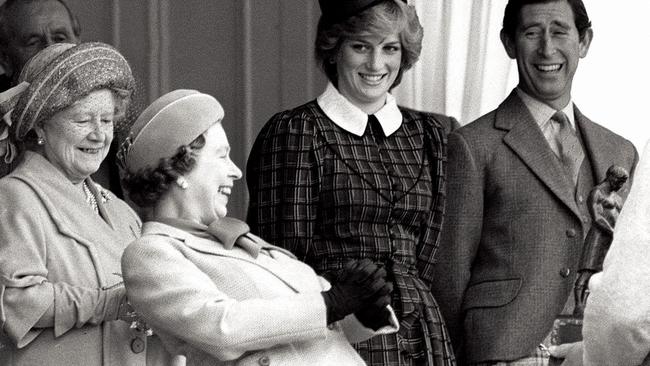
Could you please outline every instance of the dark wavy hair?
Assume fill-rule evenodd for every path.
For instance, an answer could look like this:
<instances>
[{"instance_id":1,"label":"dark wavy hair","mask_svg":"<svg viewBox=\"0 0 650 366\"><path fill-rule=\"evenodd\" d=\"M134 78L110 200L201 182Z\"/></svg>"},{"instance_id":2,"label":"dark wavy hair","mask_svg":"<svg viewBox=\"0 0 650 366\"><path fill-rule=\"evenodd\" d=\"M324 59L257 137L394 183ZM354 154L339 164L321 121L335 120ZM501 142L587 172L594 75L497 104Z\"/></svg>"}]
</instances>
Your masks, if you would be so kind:
<instances>
[{"instance_id":1,"label":"dark wavy hair","mask_svg":"<svg viewBox=\"0 0 650 366\"><path fill-rule=\"evenodd\" d=\"M401 65L396 79L391 88L392 89L400 83L403 73L414 65L419 58L422 46L423 30L414 7L406 5L403 1L386 0L340 23L333 23L321 16L318 24L315 45L315 55L319 65L333 85L337 86L337 67L335 61L343 42L347 39L360 34L368 34L387 35L398 32L402 50Z\"/></svg>"},{"instance_id":2,"label":"dark wavy hair","mask_svg":"<svg viewBox=\"0 0 650 366\"><path fill-rule=\"evenodd\" d=\"M523 6L532 4L558 2L559 1L567 1L573 12L575 24L578 31L580 40L582 41L587 30L591 28L591 22L587 13L586 9L582 0L509 0L504 11L503 26L504 33L512 40L514 40L517 27L518 27L519 23L520 12Z\"/></svg>"},{"instance_id":3,"label":"dark wavy hair","mask_svg":"<svg viewBox=\"0 0 650 366\"><path fill-rule=\"evenodd\" d=\"M166 193L179 177L190 172L195 167L197 154L204 146L206 142L205 136L202 134L190 143L179 147L176 154L170 158L162 158L157 167L151 167L143 168L134 173L124 172L122 182L127 192L128 196L134 203L143 208L152 207L158 202L162 195Z\"/></svg>"}]
</instances>

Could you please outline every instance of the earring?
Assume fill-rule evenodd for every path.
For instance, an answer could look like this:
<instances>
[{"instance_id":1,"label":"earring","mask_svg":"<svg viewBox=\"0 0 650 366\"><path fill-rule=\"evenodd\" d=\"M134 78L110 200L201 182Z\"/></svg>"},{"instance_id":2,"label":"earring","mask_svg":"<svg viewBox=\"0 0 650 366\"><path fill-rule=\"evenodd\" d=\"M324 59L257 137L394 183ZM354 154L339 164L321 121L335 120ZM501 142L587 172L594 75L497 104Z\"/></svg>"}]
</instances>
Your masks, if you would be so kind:
<instances>
[{"instance_id":1,"label":"earring","mask_svg":"<svg viewBox=\"0 0 650 366\"><path fill-rule=\"evenodd\" d=\"M44 138L39 136L37 139L37 144L42 146L43 144L44 146L45 140Z\"/></svg>"},{"instance_id":2,"label":"earring","mask_svg":"<svg viewBox=\"0 0 650 366\"><path fill-rule=\"evenodd\" d=\"M184 190L188 188L189 184L188 183L183 176L179 176L175 182L180 188Z\"/></svg>"}]
</instances>

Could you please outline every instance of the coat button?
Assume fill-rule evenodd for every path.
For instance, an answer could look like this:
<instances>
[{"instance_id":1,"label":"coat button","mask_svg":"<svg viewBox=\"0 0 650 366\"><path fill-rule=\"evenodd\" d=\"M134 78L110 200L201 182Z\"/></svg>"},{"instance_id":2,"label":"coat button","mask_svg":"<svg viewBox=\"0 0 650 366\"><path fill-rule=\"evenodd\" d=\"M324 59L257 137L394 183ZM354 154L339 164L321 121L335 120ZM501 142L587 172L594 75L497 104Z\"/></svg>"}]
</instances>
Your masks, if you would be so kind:
<instances>
[{"instance_id":1,"label":"coat button","mask_svg":"<svg viewBox=\"0 0 650 366\"><path fill-rule=\"evenodd\" d=\"M566 232L567 237L572 238L576 236L576 230L574 229L568 229Z\"/></svg>"},{"instance_id":2,"label":"coat button","mask_svg":"<svg viewBox=\"0 0 650 366\"><path fill-rule=\"evenodd\" d=\"M571 272L572 271L568 268L564 268L560 270L559 274L563 277L565 278L569 276Z\"/></svg>"},{"instance_id":3,"label":"coat button","mask_svg":"<svg viewBox=\"0 0 650 366\"><path fill-rule=\"evenodd\" d=\"M267 356L263 356L259 358L258 363L261 366L269 366L270 364L270 358Z\"/></svg>"},{"instance_id":4,"label":"coat button","mask_svg":"<svg viewBox=\"0 0 650 366\"><path fill-rule=\"evenodd\" d=\"M137 354L143 352L145 349L145 342L141 338L137 337L133 339L131 343L131 348L133 352Z\"/></svg>"}]
</instances>

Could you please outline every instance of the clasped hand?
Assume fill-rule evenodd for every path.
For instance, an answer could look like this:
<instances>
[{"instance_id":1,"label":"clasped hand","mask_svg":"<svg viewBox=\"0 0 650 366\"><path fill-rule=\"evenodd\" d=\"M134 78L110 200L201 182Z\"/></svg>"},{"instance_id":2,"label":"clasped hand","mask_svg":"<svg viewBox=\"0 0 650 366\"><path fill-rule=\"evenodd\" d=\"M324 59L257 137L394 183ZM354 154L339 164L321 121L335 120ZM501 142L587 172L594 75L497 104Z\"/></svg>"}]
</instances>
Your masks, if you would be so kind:
<instances>
[{"instance_id":1,"label":"clasped hand","mask_svg":"<svg viewBox=\"0 0 650 366\"><path fill-rule=\"evenodd\" d=\"M130 330L131 329L137 330L136 331L145 333L146 336L151 336L153 332L139 314L135 310L125 297L121 301L118 311L117 315L117 319L129 323Z\"/></svg>"},{"instance_id":2,"label":"clasped hand","mask_svg":"<svg viewBox=\"0 0 650 366\"><path fill-rule=\"evenodd\" d=\"M386 324L382 320L387 317L386 305L390 304L392 288L392 284L386 281L387 272L383 267L379 267L369 259L363 259L358 261L352 260L348 261L338 273L330 277L332 286L330 290L322 293L327 309L327 323L331 324L342 319L349 314L355 313L360 321L366 326L375 329L379 328L377 323Z\"/></svg>"}]
</instances>

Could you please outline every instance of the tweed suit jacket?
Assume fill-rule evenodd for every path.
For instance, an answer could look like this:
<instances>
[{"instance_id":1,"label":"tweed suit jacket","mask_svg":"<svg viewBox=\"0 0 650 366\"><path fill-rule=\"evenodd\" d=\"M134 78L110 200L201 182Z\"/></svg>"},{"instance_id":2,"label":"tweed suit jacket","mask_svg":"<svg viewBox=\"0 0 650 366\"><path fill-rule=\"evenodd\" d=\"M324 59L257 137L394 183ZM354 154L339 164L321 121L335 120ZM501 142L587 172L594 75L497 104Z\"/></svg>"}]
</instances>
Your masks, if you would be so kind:
<instances>
[{"instance_id":1,"label":"tweed suit jacket","mask_svg":"<svg viewBox=\"0 0 650 366\"><path fill-rule=\"evenodd\" d=\"M284 249L271 246L252 234L245 234L245 240L257 241L273 249L255 258L237 245L229 251L218 241L198 237L177 228L158 222L146 222L143 227L143 236L127 248L121 261L129 300L172 353L187 355L187 365L336 365L364 365L363 361L350 344L383 333L397 332L397 322L393 313L392 323L376 332L364 327L353 315L327 327L325 305L320 291L329 290L330 284Z\"/></svg>"},{"instance_id":2,"label":"tweed suit jacket","mask_svg":"<svg viewBox=\"0 0 650 366\"><path fill-rule=\"evenodd\" d=\"M564 306L575 280L574 274L579 261L589 220L582 216L575 199L573 182L564 174L561 166L524 103L514 91L497 109L452 133L449 138L448 201L441 242L434 273L433 290L449 328L458 357L468 362L496 360L507 361L529 356L550 331L554 320ZM591 163L595 182L602 181L610 164L619 164L632 173L639 157L630 142L589 120L574 107L576 123L581 132L586 157ZM618 192L625 198L632 179Z\"/></svg>"}]
</instances>

